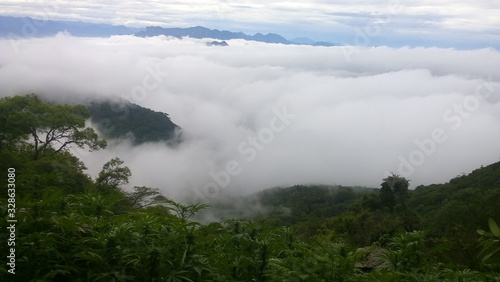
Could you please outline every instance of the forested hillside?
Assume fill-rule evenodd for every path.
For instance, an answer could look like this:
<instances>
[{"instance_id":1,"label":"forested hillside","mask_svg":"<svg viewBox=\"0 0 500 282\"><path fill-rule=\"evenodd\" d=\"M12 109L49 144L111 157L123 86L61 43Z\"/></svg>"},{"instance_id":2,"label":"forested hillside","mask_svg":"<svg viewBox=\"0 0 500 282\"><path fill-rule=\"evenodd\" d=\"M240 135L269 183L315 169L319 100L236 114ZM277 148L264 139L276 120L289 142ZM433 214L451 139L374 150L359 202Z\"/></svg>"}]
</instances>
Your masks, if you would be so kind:
<instances>
[{"instance_id":1,"label":"forested hillside","mask_svg":"<svg viewBox=\"0 0 500 282\"><path fill-rule=\"evenodd\" d=\"M0 212L3 218L0 222L0 249L3 259L0 269L0 281L500 281L500 230L499 193L500 163L493 164L452 180L445 184L420 187L414 191L408 190L408 180L396 175L383 179L379 189L356 188L331 186L276 188L253 195L251 199L270 209L268 214L203 224L192 220L194 215L208 209L205 203L183 204L164 198L157 187L138 186L129 191L123 189L133 172L118 158L109 159L94 179L87 175L83 163L67 150L71 145L90 150L99 150L107 145L91 128L84 127L91 113L83 106L57 105L44 102L33 95L4 98L0 100L0 181L5 188L0 195Z\"/></svg>"},{"instance_id":2,"label":"forested hillside","mask_svg":"<svg viewBox=\"0 0 500 282\"><path fill-rule=\"evenodd\" d=\"M334 186L297 186L264 190L257 195L264 207L271 210L264 220L275 226L286 225L294 226L305 236L313 236L325 228L346 239L353 245L364 246L384 239L386 236L416 230L424 231L434 255L443 263L458 264L470 267L478 267L480 262L477 243L480 239L477 229L488 229L488 219L492 218L500 222L500 162L477 169L470 173L459 176L446 183L418 187L414 190L408 190L408 184L404 178L393 176L384 179L380 189Z\"/></svg>"},{"instance_id":3,"label":"forested hillside","mask_svg":"<svg viewBox=\"0 0 500 282\"><path fill-rule=\"evenodd\" d=\"M93 101L88 106L90 113L92 122L96 125L98 129L105 137L110 139L119 138L131 138L134 144L139 144L147 142L160 142L175 143L179 141L176 132L180 128L170 120L167 114L151 110L132 103L126 100L121 99L117 100Z\"/></svg>"}]
</instances>

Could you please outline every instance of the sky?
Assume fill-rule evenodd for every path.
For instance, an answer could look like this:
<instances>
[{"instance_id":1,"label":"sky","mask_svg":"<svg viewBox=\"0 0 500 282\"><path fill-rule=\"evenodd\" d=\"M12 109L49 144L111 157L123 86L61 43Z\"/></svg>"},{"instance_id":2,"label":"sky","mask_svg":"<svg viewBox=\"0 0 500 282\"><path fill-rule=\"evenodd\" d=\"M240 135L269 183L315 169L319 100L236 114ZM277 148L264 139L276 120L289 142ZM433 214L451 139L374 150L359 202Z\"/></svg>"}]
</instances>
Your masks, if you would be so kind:
<instances>
[{"instance_id":1,"label":"sky","mask_svg":"<svg viewBox=\"0 0 500 282\"><path fill-rule=\"evenodd\" d=\"M461 49L473 49L489 47L500 48L500 0L444 0L440 1L420 0L372 0L352 1L324 0L286 1L213 1L209 0L157 1L61 1L42 1L4 1L0 1L0 14L12 16L29 16L35 18L51 20L74 20L98 23L106 23L139 27L151 26L174 27L187 27L201 25L209 28L245 32L251 34L258 33L278 33L289 39L297 37L308 37L317 41L324 41L347 45L385 46L398 47L402 46L451 47Z\"/></svg>"},{"instance_id":2,"label":"sky","mask_svg":"<svg viewBox=\"0 0 500 282\"><path fill-rule=\"evenodd\" d=\"M57 101L83 100L98 97L119 97L149 108L167 113L175 123L182 127L185 141L175 148L160 144L146 144L134 147L125 140L110 142L107 149L95 152L73 151L87 166L90 175L94 178L105 162L119 156L132 171L131 185L159 187L167 197L203 200L216 198L224 193L249 194L269 187L302 184L330 184L378 187L384 178L392 172L410 179L412 189L421 184L443 183L459 175L498 161L500 156L500 52L492 48L465 50L434 48L337 46L328 47L270 44L240 40L229 40L227 47L207 46L208 39L176 39L163 36L146 38L130 36L115 36L108 38L78 38L62 33L49 38L0 39L0 97L34 92L47 99Z\"/></svg>"}]
</instances>

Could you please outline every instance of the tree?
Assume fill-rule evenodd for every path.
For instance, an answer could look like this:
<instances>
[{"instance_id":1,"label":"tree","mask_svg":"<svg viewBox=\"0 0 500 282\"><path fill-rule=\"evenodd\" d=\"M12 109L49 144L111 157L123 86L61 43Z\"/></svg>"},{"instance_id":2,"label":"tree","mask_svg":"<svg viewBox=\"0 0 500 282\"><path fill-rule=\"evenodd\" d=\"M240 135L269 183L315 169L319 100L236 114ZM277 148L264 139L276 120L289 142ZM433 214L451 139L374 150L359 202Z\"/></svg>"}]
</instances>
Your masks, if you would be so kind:
<instances>
[{"instance_id":1,"label":"tree","mask_svg":"<svg viewBox=\"0 0 500 282\"><path fill-rule=\"evenodd\" d=\"M82 105L57 105L41 101L35 94L22 96L7 97L0 100L0 152L5 147L13 143L17 143L21 142L32 149L33 159L36 160L44 154L49 152L56 153L68 150L71 144L82 149L86 147L91 151L100 149L106 147L106 141L100 139L94 130L85 126L85 120L90 117L88 110Z\"/></svg>"},{"instance_id":2,"label":"tree","mask_svg":"<svg viewBox=\"0 0 500 282\"><path fill-rule=\"evenodd\" d=\"M392 189L388 183L384 181L381 185L381 189L379 193L379 197L381 205L385 208L392 212L394 208L396 201L394 194Z\"/></svg>"},{"instance_id":3,"label":"tree","mask_svg":"<svg viewBox=\"0 0 500 282\"><path fill-rule=\"evenodd\" d=\"M401 218L403 226L407 231L413 231L418 224L419 220L416 214L408 208L407 204L409 196L408 188L409 186L409 181L403 177L402 177L393 173L384 179L381 185L381 189L379 194L379 198L383 207L387 208L391 213L395 213Z\"/></svg>"},{"instance_id":4,"label":"tree","mask_svg":"<svg viewBox=\"0 0 500 282\"><path fill-rule=\"evenodd\" d=\"M143 186L134 186L134 192L128 193L127 194L133 208L134 207L141 208L153 205L161 204L166 202L167 198L160 193L158 188L154 188Z\"/></svg>"},{"instance_id":5,"label":"tree","mask_svg":"<svg viewBox=\"0 0 500 282\"><path fill-rule=\"evenodd\" d=\"M391 176L386 177L381 185L380 196L383 205L391 207L391 209L397 205L401 207L406 207L406 201L408 197L408 193L409 181L402 177L393 173L392 172Z\"/></svg>"},{"instance_id":6,"label":"tree","mask_svg":"<svg viewBox=\"0 0 500 282\"><path fill-rule=\"evenodd\" d=\"M122 185L129 183L129 177L131 176L131 172L129 168L125 166L121 166L125 163L121 159L117 158L114 158L104 164L103 167L96 180L96 184L99 190L104 191L116 190Z\"/></svg>"},{"instance_id":7,"label":"tree","mask_svg":"<svg viewBox=\"0 0 500 282\"><path fill-rule=\"evenodd\" d=\"M390 177L389 175L387 178L383 179L384 183L382 184L385 184L389 186L392 190L397 200L401 201L406 199L408 194L409 181L405 179L405 178L393 173Z\"/></svg>"},{"instance_id":8,"label":"tree","mask_svg":"<svg viewBox=\"0 0 500 282\"><path fill-rule=\"evenodd\" d=\"M13 144L20 143L17 141L23 140L28 138L29 130L24 121L24 116L21 110L23 106L18 104L23 103L27 103L26 99L20 100L20 98L13 97L8 97L0 99L0 153L6 147Z\"/></svg>"}]
</instances>

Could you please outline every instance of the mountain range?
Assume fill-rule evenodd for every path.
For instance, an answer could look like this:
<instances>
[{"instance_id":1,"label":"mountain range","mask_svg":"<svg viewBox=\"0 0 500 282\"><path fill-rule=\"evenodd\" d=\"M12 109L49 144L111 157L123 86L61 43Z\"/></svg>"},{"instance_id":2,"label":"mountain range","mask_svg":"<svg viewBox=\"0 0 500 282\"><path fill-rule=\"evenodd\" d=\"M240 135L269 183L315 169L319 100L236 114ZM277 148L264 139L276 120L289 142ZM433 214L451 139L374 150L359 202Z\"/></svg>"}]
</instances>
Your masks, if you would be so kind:
<instances>
[{"instance_id":1,"label":"mountain range","mask_svg":"<svg viewBox=\"0 0 500 282\"><path fill-rule=\"evenodd\" d=\"M241 39L269 43L274 43L290 45L291 44L302 45L325 46L334 46L334 44L326 42L315 42L306 38L298 38L302 41L291 41L278 34L272 33L265 34L257 33L253 35L248 35L242 32L233 32L225 30L211 29L200 26L194 27L180 28L145 27L146 29L138 32L134 35L142 37L148 37L162 35L169 36L173 36L178 38L187 37L202 39L203 38L210 38L222 40Z\"/></svg>"},{"instance_id":2,"label":"mountain range","mask_svg":"<svg viewBox=\"0 0 500 282\"><path fill-rule=\"evenodd\" d=\"M308 38L304 37L289 40L278 34L272 33L265 34L257 33L253 35L248 35L242 32L234 32L225 30L211 29L205 27L199 26L184 28L166 28L155 26L151 26L144 28L129 27L121 25L99 24L85 22L71 21L65 21L43 20L24 17L0 16L0 37L17 38L42 37L53 36L60 32L67 32L74 36L81 37L108 37L114 35L133 35L141 37L148 37L162 35L180 38L187 37L202 39L207 38L222 40L241 39L269 43L305 45L318 46L332 46L339 45L327 42L316 42Z\"/></svg>"},{"instance_id":3,"label":"mountain range","mask_svg":"<svg viewBox=\"0 0 500 282\"><path fill-rule=\"evenodd\" d=\"M122 25L118 26L106 24L98 24L75 21L59 21L34 19L29 17L22 17L0 16L0 37L17 38L44 37L53 36L60 32L68 32L74 36L81 37L108 37L114 35L130 35L141 30L140 28L135 28L127 27Z\"/></svg>"}]
</instances>

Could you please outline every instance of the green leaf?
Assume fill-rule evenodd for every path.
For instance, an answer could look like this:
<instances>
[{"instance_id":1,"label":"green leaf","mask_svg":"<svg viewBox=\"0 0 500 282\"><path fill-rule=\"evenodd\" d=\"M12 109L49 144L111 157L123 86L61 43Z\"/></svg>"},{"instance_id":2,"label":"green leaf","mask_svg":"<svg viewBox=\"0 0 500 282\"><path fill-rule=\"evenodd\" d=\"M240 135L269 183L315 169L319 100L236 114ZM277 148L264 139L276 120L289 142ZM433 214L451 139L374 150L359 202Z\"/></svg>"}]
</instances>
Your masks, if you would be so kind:
<instances>
[{"instance_id":1,"label":"green leaf","mask_svg":"<svg viewBox=\"0 0 500 282\"><path fill-rule=\"evenodd\" d=\"M484 256L482 260L480 260L484 263L486 261L492 256L496 253L500 251L500 247L495 250L491 252Z\"/></svg>"},{"instance_id":2,"label":"green leaf","mask_svg":"<svg viewBox=\"0 0 500 282\"><path fill-rule=\"evenodd\" d=\"M491 231L495 237L500 238L500 229L495 221L491 218L489 218L488 222Z\"/></svg>"},{"instance_id":3,"label":"green leaf","mask_svg":"<svg viewBox=\"0 0 500 282\"><path fill-rule=\"evenodd\" d=\"M483 249L479 254L480 256L483 255L489 251L491 247L498 243L498 240L496 240L490 239L485 241L481 244L483 245Z\"/></svg>"},{"instance_id":4,"label":"green leaf","mask_svg":"<svg viewBox=\"0 0 500 282\"><path fill-rule=\"evenodd\" d=\"M51 279L58 275L66 276L66 275L70 274L70 271L61 269L55 269L57 270L52 270L44 276L47 278Z\"/></svg>"}]
</instances>

